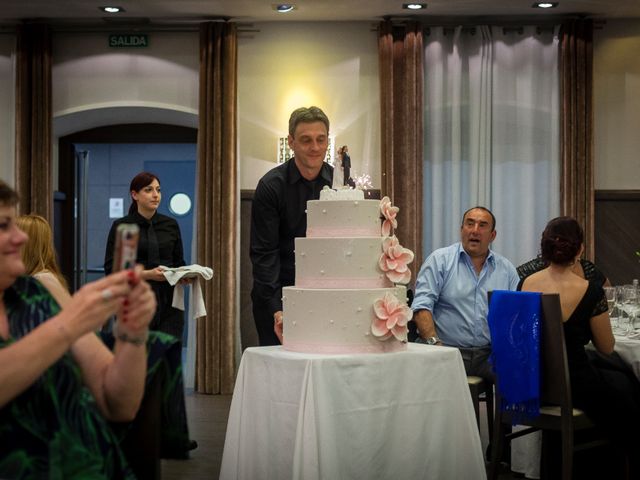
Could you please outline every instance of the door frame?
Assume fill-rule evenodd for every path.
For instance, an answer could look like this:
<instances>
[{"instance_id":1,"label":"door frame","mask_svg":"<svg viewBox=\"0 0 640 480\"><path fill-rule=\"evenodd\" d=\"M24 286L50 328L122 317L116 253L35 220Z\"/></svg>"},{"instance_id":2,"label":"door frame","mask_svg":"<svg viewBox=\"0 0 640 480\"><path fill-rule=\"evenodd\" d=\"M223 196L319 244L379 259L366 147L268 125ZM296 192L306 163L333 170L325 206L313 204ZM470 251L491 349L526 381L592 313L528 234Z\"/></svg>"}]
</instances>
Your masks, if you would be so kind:
<instances>
[{"instance_id":1,"label":"door frame","mask_svg":"<svg viewBox=\"0 0 640 480\"><path fill-rule=\"evenodd\" d=\"M153 123L138 123L134 124L122 124L102 126L59 137L58 144L58 192L59 204L56 209L56 213L59 217L54 218L54 230L59 243L56 247L59 255L61 270L69 283L73 288L75 277L75 252L74 217L77 179L74 166L76 162L74 144L83 143L197 143L198 129L190 127Z\"/></svg>"}]
</instances>

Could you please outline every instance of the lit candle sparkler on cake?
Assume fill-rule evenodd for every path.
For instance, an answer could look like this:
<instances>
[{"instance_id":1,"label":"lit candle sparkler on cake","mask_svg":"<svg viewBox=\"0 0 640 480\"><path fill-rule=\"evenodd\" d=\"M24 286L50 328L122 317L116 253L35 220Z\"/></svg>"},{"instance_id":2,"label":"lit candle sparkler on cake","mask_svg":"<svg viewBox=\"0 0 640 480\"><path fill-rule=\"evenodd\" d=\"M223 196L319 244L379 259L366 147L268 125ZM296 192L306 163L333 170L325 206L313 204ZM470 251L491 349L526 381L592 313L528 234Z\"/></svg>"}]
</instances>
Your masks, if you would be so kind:
<instances>
[{"instance_id":1,"label":"lit candle sparkler on cake","mask_svg":"<svg viewBox=\"0 0 640 480\"><path fill-rule=\"evenodd\" d=\"M355 183L355 187L363 190L367 190L374 187L371 181L371 176L365 173L360 175L353 175L352 178Z\"/></svg>"}]
</instances>

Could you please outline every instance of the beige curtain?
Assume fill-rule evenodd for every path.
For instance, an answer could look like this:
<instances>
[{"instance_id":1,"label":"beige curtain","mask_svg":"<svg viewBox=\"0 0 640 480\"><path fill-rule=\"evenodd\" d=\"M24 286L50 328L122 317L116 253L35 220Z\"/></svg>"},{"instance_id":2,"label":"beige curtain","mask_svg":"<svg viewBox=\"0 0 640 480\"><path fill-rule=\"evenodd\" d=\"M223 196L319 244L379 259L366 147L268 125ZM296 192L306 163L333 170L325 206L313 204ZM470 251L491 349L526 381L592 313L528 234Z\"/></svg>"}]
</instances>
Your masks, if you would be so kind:
<instances>
[{"instance_id":1,"label":"beige curtain","mask_svg":"<svg viewBox=\"0 0 640 480\"><path fill-rule=\"evenodd\" d=\"M53 196L51 155L51 131L52 117L51 94L51 34L49 26L44 24L25 24L18 27L17 36L16 79L16 132L15 185L20 195L19 214L36 213L52 221Z\"/></svg>"},{"instance_id":2,"label":"beige curtain","mask_svg":"<svg viewBox=\"0 0 640 480\"><path fill-rule=\"evenodd\" d=\"M238 205L236 131L237 43L236 25L232 23L208 22L200 26L200 69L197 195L197 260L199 264L210 266L215 270L213 280L204 283L204 296L208 315L198 319L197 328L196 378L196 391L203 393L232 393L235 379L235 328L237 312L236 274L237 270L237 215Z\"/></svg>"},{"instance_id":3,"label":"beige curtain","mask_svg":"<svg viewBox=\"0 0 640 480\"><path fill-rule=\"evenodd\" d=\"M594 239L594 172L593 149L593 113L592 96L593 74L592 68L593 56L593 22L589 20L570 20L562 24L560 35L560 81L561 115L560 121L562 170L561 175L561 214L572 216L577 219L584 228L585 238L585 257L593 261L595 252Z\"/></svg>"},{"instance_id":4,"label":"beige curtain","mask_svg":"<svg viewBox=\"0 0 640 480\"><path fill-rule=\"evenodd\" d=\"M422 207L423 169L423 49L422 26L413 22L401 25L394 25L388 20L379 25L379 51L381 106L381 126L382 138L381 149L382 181L381 194L389 196L394 204L400 208L398 219L398 228L396 234L403 245L416 253L413 267L413 281L422 262L422 228L423 211Z\"/></svg>"}]
</instances>

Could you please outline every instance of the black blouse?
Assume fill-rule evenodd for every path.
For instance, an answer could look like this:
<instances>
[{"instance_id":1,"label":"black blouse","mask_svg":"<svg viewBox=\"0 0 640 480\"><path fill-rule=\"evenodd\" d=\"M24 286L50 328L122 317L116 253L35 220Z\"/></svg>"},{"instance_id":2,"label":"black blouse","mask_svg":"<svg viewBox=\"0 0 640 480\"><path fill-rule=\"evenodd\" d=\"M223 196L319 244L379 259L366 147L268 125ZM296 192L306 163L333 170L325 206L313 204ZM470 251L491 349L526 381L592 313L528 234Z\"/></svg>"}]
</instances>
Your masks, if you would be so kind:
<instances>
[{"instance_id":1,"label":"black blouse","mask_svg":"<svg viewBox=\"0 0 640 480\"><path fill-rule=\"evenodd\" d=\"M606 281L605 275L591 262L585 259L580 259L581 266L583 270L585 279L589 281L593 281L602 287ZM547 267L548 265L541 257L537 257L517 267L517 271L520 279L524 279L533 274Z\"/></svg>"},{"instance_id":2,"label":"black blouse","mask_svg":"<svg viewBox=\"0 0 640 480\"><path fill-rule=\"evenodd\" d=\"M105 274L110 274L113 269L113 252L115 244L115 233L118 225L124 223L134 223L140 227L140 235L137 254L137 262L143 264L145 269L151 269L161 265L172 268L185 265L182 242L179 227L175 219L158 213L149 220L136 212L113 222L108 236L104 264ZM159 250L158 261L152 264L148 259L148 229L151 222L156 233Z\"/></svg>"}]
</instances>

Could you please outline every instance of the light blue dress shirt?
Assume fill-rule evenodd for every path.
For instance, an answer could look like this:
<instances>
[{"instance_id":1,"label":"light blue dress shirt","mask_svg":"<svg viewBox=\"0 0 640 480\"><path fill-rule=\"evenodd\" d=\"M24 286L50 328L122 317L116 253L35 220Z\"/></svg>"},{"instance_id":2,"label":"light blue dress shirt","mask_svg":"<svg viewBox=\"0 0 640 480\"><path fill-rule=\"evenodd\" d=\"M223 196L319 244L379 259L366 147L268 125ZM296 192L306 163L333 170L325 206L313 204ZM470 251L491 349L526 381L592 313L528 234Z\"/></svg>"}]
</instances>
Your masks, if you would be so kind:
<instances>
[{"instance_id":1,"label":"light blue dress shirt","mask_svg":"<svg viewBox=\"0 0 640 480\"><path fill-rule=\"evenodd\" d=\"M516 269L506 258L490 250L479 276L475 271L470 257L464 250L460 242L435 250L422 265L416 281L415 295L411 306L414 311L426 309L432 313L438 337L446 345L460 347L480 347L489 346L491 342L487 321L488 303L487 292L494 290L516 290L519 280Z\"/></svg>"}]
</instances>

